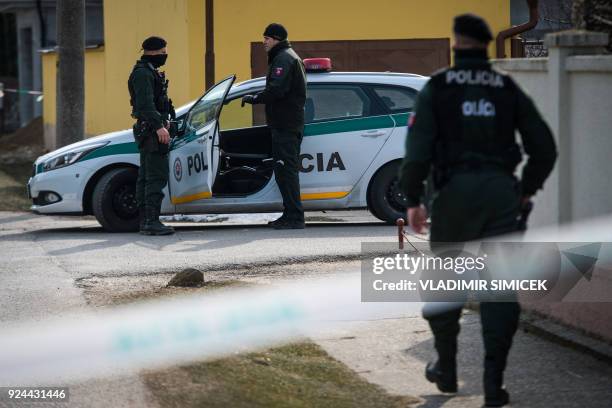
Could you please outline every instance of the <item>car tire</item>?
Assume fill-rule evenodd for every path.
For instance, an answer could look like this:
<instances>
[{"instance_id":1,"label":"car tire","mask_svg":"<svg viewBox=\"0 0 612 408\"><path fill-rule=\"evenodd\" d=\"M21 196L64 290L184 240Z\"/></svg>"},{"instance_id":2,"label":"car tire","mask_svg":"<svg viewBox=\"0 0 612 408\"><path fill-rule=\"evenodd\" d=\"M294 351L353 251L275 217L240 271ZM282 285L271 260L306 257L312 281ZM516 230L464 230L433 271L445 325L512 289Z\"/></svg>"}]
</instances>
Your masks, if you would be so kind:
<instances>
[{"instance_id":1,"label":"car tire","mask_svg":"<svg viewBox=\"0 0 612 408\"><path fill-rule=\"evenodd\" d=\"M398 176L399 166L399 162L393 162L385 166L378 171L372 179L368 193L368 206L370 211L373 215L381 220L394 225L398 218L406 218L406 211L405 196L399 191L399 180Z\"/></svg>"},{"instance_id":2,"label":"car tire","mask_svg":"<svg viewBox=\"0 0 612 408\"><path fill-rule=\"evenodd\" d=\"M138 231L139 227L138 209L136 204L135 193L137 174L137 170L132 168L119 168L111 170L102 176L95 186L92 199L92 207L94 215L103 228L110 232L129 232Z\"/></svg>"}]
</instances>

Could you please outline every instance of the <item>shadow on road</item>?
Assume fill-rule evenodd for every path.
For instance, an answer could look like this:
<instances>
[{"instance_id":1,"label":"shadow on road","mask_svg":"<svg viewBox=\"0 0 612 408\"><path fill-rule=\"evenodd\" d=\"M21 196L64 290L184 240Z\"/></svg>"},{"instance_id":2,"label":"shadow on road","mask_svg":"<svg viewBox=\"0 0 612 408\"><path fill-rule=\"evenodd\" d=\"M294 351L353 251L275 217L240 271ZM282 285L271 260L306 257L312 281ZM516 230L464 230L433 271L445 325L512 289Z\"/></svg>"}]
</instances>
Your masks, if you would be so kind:
<instances>
[{"instance_id":1,"label":"shadow on road","mask_svg":"<svg viewBox=\"0 0 612 408\"><path fill-rule=\"evenodd\" d=\"M72 247L48 250L47 253L54 256L69 255L81 252L101 250L120 247L126 245L134 245L161 250L169 246L181 246L171 251L176 253L220 249L244 245L258 240L279 239L358 238L370 238L378 236L382 238L393 237L395 233L395 228L380 222L366 222L362 223L308 223L305 230L275 230L264 224L192 225L173 225L177 231L175 235L161 237L143 236L137 233L108 233L98 226L48 228L24 233L22 239L31 240L34 235L37 242L45 242L75 240L81 240L86 242ZM21 234L12 234L10 240L19 239Z\"/></svg>"}]
</instances>

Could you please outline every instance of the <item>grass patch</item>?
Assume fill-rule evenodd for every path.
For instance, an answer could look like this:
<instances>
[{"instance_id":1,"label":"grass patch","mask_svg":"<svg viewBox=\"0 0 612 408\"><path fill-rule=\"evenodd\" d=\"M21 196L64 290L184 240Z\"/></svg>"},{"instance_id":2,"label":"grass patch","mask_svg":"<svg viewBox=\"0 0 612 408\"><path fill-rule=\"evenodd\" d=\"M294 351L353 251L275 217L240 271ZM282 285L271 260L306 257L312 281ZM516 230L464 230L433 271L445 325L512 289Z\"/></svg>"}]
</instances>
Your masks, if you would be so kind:
<instances>
[{"instance_id":1,"label":"grass patch","mask_svg":"<svg viewBox=\"0 0 612 408\"><path fill-rule=\"evenodd\" d=\"M334 359L315 343L306 341L299 343L286 345L259 352L235 355L231 357L141 373L141 378L159 406L180 408L201 407L287 407L291 408L320 407L361 407L365 408L392 407L412 407L420 401L416 398L408 396L392 396L377 385L369 383L342 363ZM209 293L222 288L250 286L254 283L235 280L209 280L205 286L196 288L164 287L171 277L168 273L149 276L129 276L113 278L88 278L78 282L89 304L94 307L117 305L183 294Z\"/></svg>"},{"instance_id":2,"label":"grass patch","mask_svg":"<svg viewBox=\"0 0 612 408\"><path fill-rule=\"evenodd\" d=\"M0 201L0 211L28 211L31 205L31 200L27 198L27 192L26 185L32 171L32 163L28 161L22 161L24 162L6 163L0 162L0 196L3 198Z\"/></svg>"},{"instance_id":3,"label":"grass patch","mask_svg":"<svg viewBox=\"0 0 612 408\"><path fill-rule=\"evenodd\" d=\"M264 352L240 355L211 362L188 365L154 373L148 373L143 376L145 383L161 406L168 407L336 407L409 407L418 402L417 398L390 395L381 388L364 380L340 362L331 357L317 345L309 342L305 342L274 348Z\"/></svg>"}]
</instances>

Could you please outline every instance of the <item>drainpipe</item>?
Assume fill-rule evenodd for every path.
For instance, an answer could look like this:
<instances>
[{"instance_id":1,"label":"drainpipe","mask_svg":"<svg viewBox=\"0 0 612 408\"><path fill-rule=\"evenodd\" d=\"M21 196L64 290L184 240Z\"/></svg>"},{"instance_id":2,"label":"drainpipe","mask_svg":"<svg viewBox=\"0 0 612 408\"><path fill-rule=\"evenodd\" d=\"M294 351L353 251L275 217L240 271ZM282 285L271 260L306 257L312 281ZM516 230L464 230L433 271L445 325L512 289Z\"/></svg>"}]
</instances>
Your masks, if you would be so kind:
<instances>
[{"instance_id":1,"label":"drainpipe","mask_svg":"<svg viewBox=\"0 0 612 408\"><path fill-rule=\"evenodd\" d=\"M207 90L213 86L215 82L215 66L214 43L214 17L213 0L206 0L205 5L205 22L206 40L205 63L205 86Z\"/></svg>"},{"instance_id":2,"label":"drainpipe","mask_svg":"<svg viewBox=\"0 0 612 408\"><path fill-rule=\"evenodd\" d=\"M525 23L500 32L497 36L496 41L496 57L499 59L506 58L505 49L505 41L506 39L530 30L534 28L538 23L539 19L538 0L526 0L529 8L529 13L530 17L529 21Z\"/></svg>"}]
</instances>

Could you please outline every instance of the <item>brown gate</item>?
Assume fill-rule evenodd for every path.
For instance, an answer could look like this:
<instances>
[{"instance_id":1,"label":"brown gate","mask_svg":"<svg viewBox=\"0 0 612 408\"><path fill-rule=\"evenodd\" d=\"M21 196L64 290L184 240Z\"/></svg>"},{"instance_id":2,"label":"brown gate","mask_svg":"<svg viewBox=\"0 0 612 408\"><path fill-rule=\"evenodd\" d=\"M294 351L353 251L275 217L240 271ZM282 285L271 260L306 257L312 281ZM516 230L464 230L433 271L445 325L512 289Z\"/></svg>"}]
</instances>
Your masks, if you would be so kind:
<instances>
[{"instance_id":1,"label":"brown gate","mask_svg":"<svg viewBox=\"0 0 612 408\"><path fill-rule=\"evenodd\" d=\"M379 40L322 41L296 41L291 43L301 58L322 57L327 57L331 58L334 71L341 71L382 72L386 71L412 73L424 75L428 75L437 70L450 65L450 42L448 38L440 39ZM251 43L251 69L253 78L265 75L267 67L267 57L262 43Z\"/></svg>"}]
</instances>

